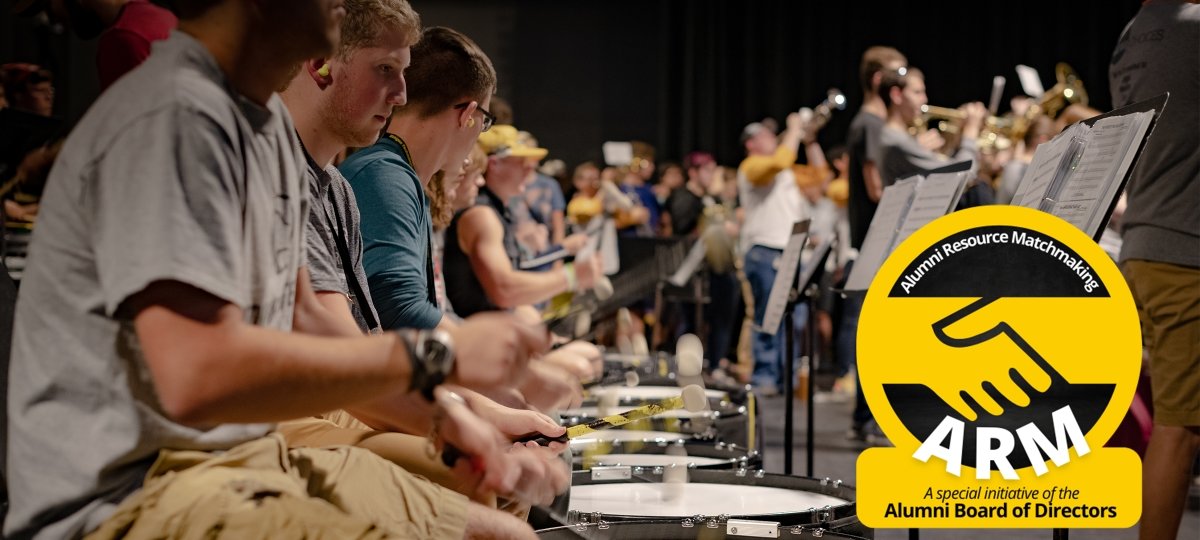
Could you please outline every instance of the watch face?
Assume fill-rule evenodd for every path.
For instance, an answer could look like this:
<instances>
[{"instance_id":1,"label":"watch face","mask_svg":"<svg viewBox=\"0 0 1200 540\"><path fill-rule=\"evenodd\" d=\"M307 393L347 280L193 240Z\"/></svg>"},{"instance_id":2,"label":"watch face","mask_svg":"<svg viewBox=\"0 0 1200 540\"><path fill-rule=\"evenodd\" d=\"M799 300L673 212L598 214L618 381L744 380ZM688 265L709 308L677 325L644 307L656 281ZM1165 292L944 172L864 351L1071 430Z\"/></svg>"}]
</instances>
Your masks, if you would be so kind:
<instances>
[{"instance_id":1,"label":"watch face","mask_svg":"<svg viewBox=\"0 0 1200 540\"><path fill-rule=\"evenodd\" d=\"M424 344L425 349L424 355L427 362L433 367L445 375L449 375L454 352L449 340L450 335L442 331L436 330L425 335Z\"/></svg>"}]
</instances>

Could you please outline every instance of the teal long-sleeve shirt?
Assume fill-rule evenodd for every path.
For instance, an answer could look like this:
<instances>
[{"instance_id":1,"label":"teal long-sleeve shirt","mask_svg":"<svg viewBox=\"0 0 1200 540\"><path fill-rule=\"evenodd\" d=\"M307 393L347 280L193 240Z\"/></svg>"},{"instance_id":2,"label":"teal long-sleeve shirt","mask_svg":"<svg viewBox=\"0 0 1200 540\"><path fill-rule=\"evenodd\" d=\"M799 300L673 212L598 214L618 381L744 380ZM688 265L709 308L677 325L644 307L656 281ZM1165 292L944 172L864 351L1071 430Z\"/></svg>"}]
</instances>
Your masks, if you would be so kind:
<instances>
[{"instance_id":1,"label":"teal long-sleeve shirt","mask_svg":"<svg viewBox=\"0 0 1200 540\"><path fill-rule=\"evenodd\" d=\"M364 269L367 275L370 293L384 329L412 328L431 329L437 326L442 316L433 295L431 268L429 262L432 230L428 200L405 150L397 142L384 137L374 145L352 154L339 168L352 187L361 217Z\"/></svg>"}]
</instances>

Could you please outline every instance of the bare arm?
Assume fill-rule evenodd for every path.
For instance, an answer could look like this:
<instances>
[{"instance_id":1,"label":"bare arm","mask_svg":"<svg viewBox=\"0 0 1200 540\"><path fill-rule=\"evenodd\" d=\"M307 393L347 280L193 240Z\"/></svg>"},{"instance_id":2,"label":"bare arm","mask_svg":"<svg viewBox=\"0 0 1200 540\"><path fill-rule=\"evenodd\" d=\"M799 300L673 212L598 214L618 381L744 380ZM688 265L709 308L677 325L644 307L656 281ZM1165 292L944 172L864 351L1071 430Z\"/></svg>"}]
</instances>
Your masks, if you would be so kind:
<instances>
[{"instance_id":1,"label":"bare arm","mask_svg":"<svg viewBox=\"0 0 1200 540\"><path fill-rule=\"evenodd\" d=\"M348 338L330 338L286 333L245 323L241 308L188 285L172 281L158 281L131 297L126 304L133 316L135 330L162 406L167 414L181 422L200 425L278 421L321 413L408 388L411 372L407 352L394 335Z\"/></svg>"},{"instance_id":2,"label":"bare arm","mask_svg":"<svg viewBox=\"0 0 1200 540\"><path fill-rule=\"evenodd\" d=\"M470 259L472 268L491 301L502 308L509 308L540 302L567 290L568 284L563 272L524 272L513 268L503 247L503 225L493 212L483 207L476 207L461 215L457 241Z\"/></svg>"},{"instance_id":3,"label":"bare arm","mask_svg":"<svg viewBox=\"0 0 1200 540\"><path fill-rule=\"evenodd\" d=\"M881 198L883 189L881 176L875 163L871 161L866 161L863 167L863 176L864 182L868 196L872 201L878 203Z\"/></svg>"}]
</instances>

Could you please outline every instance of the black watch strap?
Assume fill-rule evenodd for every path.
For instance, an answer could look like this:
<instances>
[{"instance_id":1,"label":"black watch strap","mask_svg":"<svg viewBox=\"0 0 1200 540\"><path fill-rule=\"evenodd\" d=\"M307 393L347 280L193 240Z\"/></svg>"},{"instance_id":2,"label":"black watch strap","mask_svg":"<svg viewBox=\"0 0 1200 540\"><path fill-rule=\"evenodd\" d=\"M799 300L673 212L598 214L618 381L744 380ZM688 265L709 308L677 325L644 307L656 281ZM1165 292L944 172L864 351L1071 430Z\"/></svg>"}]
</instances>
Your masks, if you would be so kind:
<instances>
[{"instance_id":1,"label":"black watch strap","mask_svg":"<svg viewBox=\"0 0 1200 540\"><path fill-rule=\"evenodd\" d=\"M429 402L434 402L434 390L448 378L453 364L445 355L453 355L452 351L444 350L436 350L440 347L444 348L448 345L439 341L434 336L434 331L405 329L396 332L404 342L409 353L412 375L410 379L409 392L418 392Z\"/></svg>"}]
</instances>

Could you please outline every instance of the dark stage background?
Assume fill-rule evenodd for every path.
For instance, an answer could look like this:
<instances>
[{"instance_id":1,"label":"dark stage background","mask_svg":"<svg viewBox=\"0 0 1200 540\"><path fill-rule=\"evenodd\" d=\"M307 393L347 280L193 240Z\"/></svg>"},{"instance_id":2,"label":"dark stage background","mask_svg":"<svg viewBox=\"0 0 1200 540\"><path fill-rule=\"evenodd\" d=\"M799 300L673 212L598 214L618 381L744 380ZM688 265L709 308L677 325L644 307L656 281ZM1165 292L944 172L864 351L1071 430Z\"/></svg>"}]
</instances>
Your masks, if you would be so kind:
<instances>
[{"instance_id":1,"label":"dark stage background","mask_svg":"<svg viewBox=\"0 0 1200 540\"><path fill-rule=\"evenodd\" d=\"M861 52L873 44L894 45L926 73L931 105L955 106L970 100L987 101L994 74L1009 79L1001 111L1019 90L1014 65L1022 63L1038 69L1047 88L1054 83L1054 63L1066 61L1078 72L1097 109L1110 110L1107 74L1109 59L1121 30L1140 6L1136 0L970 2L706 1L412 0L426 25L448 25L472 36L492 58L500 75L500 94L513 103L518 127L532 131L552 155L570 163L599 158L602 141L642 139L658 147L658 160L675 159L694 148L714 151L722 163L735 164L743 156L736 137L745 123L768 116L780 119L789 111L817 104L831 86L845 91L851 106L836 115L820 137L826 149L843 141L851 116L862 100L856 72ZM40 61L59 73L57 114L71 120L79 117L97 94L91 45L10 16L6 0L0 22L0 61Z\"/></svg>"}]
</instances>

